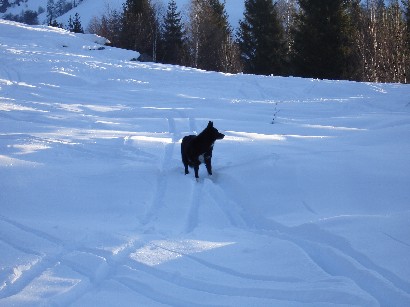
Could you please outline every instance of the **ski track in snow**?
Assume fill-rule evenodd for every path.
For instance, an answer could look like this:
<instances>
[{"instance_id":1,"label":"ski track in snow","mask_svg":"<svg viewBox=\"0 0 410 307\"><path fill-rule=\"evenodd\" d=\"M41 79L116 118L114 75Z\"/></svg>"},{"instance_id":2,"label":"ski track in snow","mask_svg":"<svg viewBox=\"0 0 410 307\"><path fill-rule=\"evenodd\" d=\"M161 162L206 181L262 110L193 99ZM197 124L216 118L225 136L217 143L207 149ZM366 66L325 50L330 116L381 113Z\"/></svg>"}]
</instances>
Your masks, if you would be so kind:
<instances>
[{"instance_id":1,"label":"ski track in snow","mask_svg":"<svg viewBox=\"0 0 410 307\"><path fill-rule=\"evenodd\" d=\"M73 242L65 242L52 235L12 220L4 216L0 216L1 223L17 229L22 232L55 246L55 252L45 255L41 252L18 244L2 236L1 241L26 254L35 256L40 259L23 273L22 277L12 284L7 284L6 289L0 292L0 298L5 298L17 294L45 272L60 263L86 277L86 281L82 281L83 285L64 298L64 304L73 303L106 280L115 280L128 288L160 303L183 306L194 305L202 305L185 301L164 293L129 277L123 277L117 274L119 267L128 267L132 270L141 271L174 286L220 295L242 296L269 299L283 300L290 295L297 301L306 303L310 300L305 298L304 290L289 293L283 290L248 288L237 288L224 285L201 282L181 276L176 279L171 273L129 260L129 254L144 243L135 246L134 242L115 256L96 249L78 246ZM211 180L206 178L197 183L190 177L191 183L191 202L188 208L185 227L181 235L192 233L198 225L199 210L202 205L201 198L206 194L213 199L229 221L231 226L246 230L253 229L258 233L287 240L299 246L320 267L334 277L344 276L352 280L373 297L383 306L388 304L392 300L406 304L410 290L409 284L391 272L376 265L365 256L351 248L344 240L313 225L309 225L290 228L280 224L272 224L270 229L266 229L269 223L264 223L262 228L255 227L254 223L250 224L243 218L238 206L225 191ZM173 153L181 134L176 130L174 118L167 117L172 142L164 145L163 159L157 177L157 192L146 217L146 223L151 222L159 217L161 209L165 204L165 194L167 190L167 173L173 167L172 160ZM301 280L264 275L246 274L178 251L167 250L181 255L208 269L240 279L292 283L301 283ZM96 261L95 272L76 261L76 255L89 254ZM188 119L191 131L196 126L194 119ZM346 302L356 299L347 297ZM336 294L329 292L329 298ZM59 301L53 298L53 304ZM314 211L308 207L308 211Z\"/></svg>"},{"instance_id":2,"label":"ski track in snow","mask_svg":"<svg viewBox=\"0 0 410 307\"><path fill-rule=\"evenodd\" d=\"M307 224L296 227L288 227L276 222L265 221L259 224L263 227L257 227L253 221L259 219L263 220L263 216L252 220L252 223L248 223L246 229L253 229L258 233L265 234L269 236L281 238L297 245L310 257L310 259L326 272L335 277L343 276L353 281L366 292L376 299L378 304L382 306L388 306L394 300L399 306L404 306L409 302L410 294L410 283L402 279L392 272L373 263L367 256L352 248L348 242L343 238L332 234L313 224ZM308 210L313 213L315 212L305 204ZM385 235L396 241L399 241L387 234ZM402 244L408 245L401 241L398 242Z\"/></svg>"},{"instance_id":3,"label":"ski track in snow","mask_svg":"<svg viewBox=\"0 0 410 307\"><path fill-rule=\"evenodd\" d=\"M288 239L302 248L314 262L326 272L333 276L344 276L352 280L364 290L376 298L379 304L386 307L393 300L404 306L408 300L410 291L410 284L389 271L376 265L364 255L350 247L342 238L327 233L319 228L313 229L309 229L312 225L307 225L307 229L301 228L302 235L298 235L299 229L295 232L292 230L291 235L287 234L285 235ZM307 232L309 235L309 239L304 238ZM313 239L317 236L317 240Z\"/></svg>"},{"instance_id":4,"label":"ski track in snow","mask_svg":"<svg viewBox=\"0 0 410 307\"><path fill-rule=\"evenodd\" d=\"M133 270L143 272L171 285L195 291L203 291L217 295L229 295L237 297L248 297L283 300L290 296L297 301L305 303L314 303L319 301L307 299L305 290L297 290L292 291L283 289L234 287L225 285L203 282L182 276L176 277L172 274L153 267L132 261L128 257L129 253L135 249L137 245L131 244L121 252L114 256L97 250L81 247L73 247L70 242L64 242L46 233L10 220L1 216L1 221L39 238L59 247L61 251L54 255L48 255L42 258L39 263L32 266L24 277L10 287L2 294L1 298L8 297L21 291L37 277L58 264L63 264L78 273L86 277L86 281L81 281L84 285L64 299L64 304L70 304L78 300L85 294L100 285L103 281L114 280L139 293L160 303L182 306L202 306L202 304L187 302L154 290L138 281L128 277L124 277L117 273L119 266L127 267ZM229 275L246 280L253 280L295 283L296 290L300 280L245 274L207 262L196 257L184 254L178 251L168 250L171 252L180 253L185 256L208 269L217 271L225 275ZM318 255L323 248L334 257L335 264L330 265L333 269L338 267L341 272L345 272L347 267L352 266L353 262L342 258L325 246L318 248L313 245L309 246L307 242L299 243L309 255ZM377 288L382 281L376 278L373 291L384 289L382 293L375 295L384 298L379 302L383 305L389 302L389 296L401 294L392 289L390 293L386 293L385 287ZM76 261L76 256L85 253L95 259L96 265L89 263L87 267ZM360 285L360 270L347 269L352 272L352 276ZM358 300L358 297L350 297L343 294L347 303ZM317 290L322 302L326 302L326 298L321 290ZM22 247L17 247L26 253L37 254L36 252L27 250ZM336 293L330 291L327 294L329 301ZM322 268L329 267L329 264L318 261ZM59 303L57 299L53 298L52 303ZM372 275L370 271L361 274ZM290 241L294 242L298 239L292 238ZM88 267L96 267L92 270ZM334 275L339 276L335 271Z\"/></svg>"},{"instance_id":5,"label":"ski track in snow","mask_svg":"<svg viewBox=\"0 0 410 307\"><path fill-rule=\"evenodd\" d=\"M116 300L105 293L110 284L122 290L118 294L156 306L230 306L305 305L410 306L410 279L388 261L381 260L360 245L360 231L384 221L382 226L366 238L375 246L379 237L394 251L393 258L410 252L410 244L386 213L369 210L369 214L353 210L347 203L343 211L325 203L327 186L319 187L311 194L312 182L321 176L313 172L299 179L312 161L317 172L332 165L337 173L335 184L346 184L342 197L356 187L343 182L345 167L359 170L346 178L363 175L354 161L363 155L377 163L384 162L383 171L393 165L372 155L367 157L366 145L374 153L380 140L403 133L409 124L408 112L400 110L390 121L391 108L384 105L375 111L363 103L355 112L347 101L369 96L384 97L395 85L351 84L344 87L337 82L244 76L228 76L168 66L117 61L116 70L102 60L90 62L79 57L71 64L67 58L77 52L67 48L65 57L55 59L62 70L57 74L62 81L59 102L52 100L58 80L45 80L49 86L33 87L19 68L0 58L0 104L6 111L0 111L0 116L7 124L0 124L0 156L29 165L32 172L13 171L13 162L0 169L6 175L13 175L9 182L0 182L17 195L0 197L15 204L19 209L8 208L0 217L0 246L7 251L0 256L0 305L30 305L77 306L100 303L106 298ZM184 175L180 154L180 141L184 135L200 133L209 118L213 118L221 129L226 129L226 139L215 145L214 176L208 176L202 164L198 183L192 173ZM73 184L77 188L87 185L91 190L79 191L87 200L77 199L74 192L48 199L50 208L42 206L41 192L30 190L31 184L39 189L38 179L53 186ZM76 96L77 91L90 98L106 83L106 76L93 79L97 68L103 72L109 68L123 91L117 102L111 101L120 90L107 89L112 98L93 98L83 106ZM78 209L78 218L89 218L90 225L59 226L60 219L53 220L55 214L63 220ZM282 109L273 126L261 123L262 119L269 123L273 109L269 105ZM33 204L20 204L20 193L33 193ZM336 161L345 155L351 155L350 164L337 168ZM377 175L378 168L369 163L372 174L356 182L361 184ZM293 225L281 211L282 202L294 211L285 212L296 221ZM352 90L351 96L338 98L333 87L339 91ZM42 179L59 171L62 182ZM25 61L34 55L39 62L44 53L24 53ZM406 155L408 148L401 144L384 153L402 150ZM123 177L120 185L137 180L121 190L114 182ZM93 185L100 177L109 177L93 190ZM389 176L399 182L407 180L386 171ZM400 209L396 216L408 216L408 210ZM409 196L404 192L393 201L398 202ZM357 233L351 234L350 229L364 223ZM280 269L274 261L281 261L288 267ZM39 169L41 164L47 165L44 176ZM369 223L369 216L377 216L381 219ZM36 213L34 217L18 210ZM106 223L95 229L93 223ZM33 183L26 176L33 173ZM31 207L38 205L39 214Z\"/></svg>"},{"instance_id":6,"label":"ski track in snow","mask_svg":"<svg viewBox=\"0 0 410 307\"><path fill-rule=\"evenodd\" d=\"M192 199L190 203L186 220L186 225L184 231L183 229L183 233L191 233L198 225L198 219L199 211L201 204L201 197L200 199L202 188L203 190L203 185L199 183L198 184L193 186L192 193ZM189 175L192 176L192 170Z\"/></svg>"},{"instance_id":7,"label":"ski track in snow","mask_svg":"<svg viewBox=\"0 0 410 307\"><path fill-rule=\"evenodd\" d=\"M174 117L167 116L166 118L168 123L168 132L171 137L171 142L167 144L164 144L164 151L157 177L156 190L152 202L147 211L145 218L143 222L145 224L152 222L157 223L158 213L161 209L161 207L168 206L165 202L165 194L168 188L168 182L169 178L168 174L172 167L171 163L176 145L180 138L181 138L181 134L177 130L175 121ZM178 115L182 115L179 112Z\"/></svg>"}]
</instances>

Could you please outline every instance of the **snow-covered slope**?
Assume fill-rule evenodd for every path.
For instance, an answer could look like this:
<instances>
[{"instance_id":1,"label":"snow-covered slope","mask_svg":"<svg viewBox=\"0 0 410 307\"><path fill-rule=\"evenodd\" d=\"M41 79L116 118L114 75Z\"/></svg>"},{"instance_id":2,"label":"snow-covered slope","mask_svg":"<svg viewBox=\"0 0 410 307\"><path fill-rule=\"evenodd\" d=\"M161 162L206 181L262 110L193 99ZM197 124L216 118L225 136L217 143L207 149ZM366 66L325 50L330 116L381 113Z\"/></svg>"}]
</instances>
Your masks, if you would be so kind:
<instances>
[{"instance_id":1,"label":"snow-covered slope","mask_svg":"<svg viewBox=\"0 0 410 307\"><path fill-rule=\"evenodd\" d=\"M410 177L410 89L409 85L364 83L212 73L189 68L129 61L136 53L107 47L102 50L93 37L72 34L58 29L27 26L0 20L0 306L342 306L410 306ZM201 132L210 119L227 136L215 144L212 177L207 176L203 166L200 170L200 181L196 182L192 173L185 177L180 159L180 140L184 135Z\"/></svg>"}]
</instances>

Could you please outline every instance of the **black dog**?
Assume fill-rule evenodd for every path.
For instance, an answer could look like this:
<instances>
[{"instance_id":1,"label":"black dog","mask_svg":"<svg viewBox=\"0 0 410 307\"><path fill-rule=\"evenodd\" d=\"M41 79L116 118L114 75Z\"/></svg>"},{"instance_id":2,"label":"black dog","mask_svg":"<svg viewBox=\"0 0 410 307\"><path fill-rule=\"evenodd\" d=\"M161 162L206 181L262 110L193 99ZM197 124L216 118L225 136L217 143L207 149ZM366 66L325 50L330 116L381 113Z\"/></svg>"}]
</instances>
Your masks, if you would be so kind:
<instances>
[{"instance_id":1,"label":"black dog","mask_svg":"<svg viewBox=\"0 0 410 307\"><path fill-rule=\"evenodd\" d=\"M185 169L185 174L189 174L188 166L193 167L195 172L195 176L198 180L199 176L198 175L199 165L204 162L206 166L209 175L212 175L212 169L211 162L213 146L215 141L218 140L223 139L225 135L221 133L215 128L213 126L213 122L209 121L207 127L197 136L193 135L185 136L182 141L181 146L182 161L184 165Z\"/></svg>"}]
</instances>

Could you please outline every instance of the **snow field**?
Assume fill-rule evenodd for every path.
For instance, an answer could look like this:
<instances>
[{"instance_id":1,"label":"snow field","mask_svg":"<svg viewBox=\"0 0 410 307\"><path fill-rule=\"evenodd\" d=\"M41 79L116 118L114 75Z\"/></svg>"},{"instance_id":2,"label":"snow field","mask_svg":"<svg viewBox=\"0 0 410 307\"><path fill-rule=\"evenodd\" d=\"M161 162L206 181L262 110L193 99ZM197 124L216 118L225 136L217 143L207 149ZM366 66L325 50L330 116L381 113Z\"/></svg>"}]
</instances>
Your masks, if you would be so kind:
<instances>
[{"instance_id":1,"label":"snow field","mask_svg":"<svg viewBox=\"0 0 410 307\"><path fill-rule=\"evenodd\" d=\"M410 173L409 148L409 86L212 73L183 67L129 61L137 53L108 47L97 51L99 38L72 34L47 27L31 27L0 20L0 250L0 306L56 305L61 306L126 306L131 304L150 306L408 306L410 302L409 240L410 226L408 178ZM227 136L215 144L213 163L214 175L208 176L204 167L200 168L200 180L196 183L193 173L185 176L180 158L180 141L184 135L200 133L209 120ZM275 109L279 111L272 125Z\"/></svg>"}]
</instances>

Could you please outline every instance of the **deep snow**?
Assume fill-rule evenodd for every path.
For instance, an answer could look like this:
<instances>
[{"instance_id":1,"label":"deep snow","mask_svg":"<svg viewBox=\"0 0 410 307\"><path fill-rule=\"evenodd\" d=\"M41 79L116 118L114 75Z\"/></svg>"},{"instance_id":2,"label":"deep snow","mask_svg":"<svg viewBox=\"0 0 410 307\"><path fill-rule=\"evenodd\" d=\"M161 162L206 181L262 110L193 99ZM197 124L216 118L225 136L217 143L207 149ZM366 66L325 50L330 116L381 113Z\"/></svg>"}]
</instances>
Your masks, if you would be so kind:
<instances>
[{"instance_id":1,"label":"deep snow","mask_svg":"<svg viewBox=\"0 0 410 307\"><path fill-rule=\"evenodd\" d=\"M58 29L0 21L0 306L211 306L410 306L410 184L410 85L403 85L223 74L167 65L131 62L137 53L108 47L99 51L96 37L69 33ZM198 184L192 174L185 176L180 158L180 141L183 135L201 132L209 119L227 135L214 149L214 176L208 177L203 166Z\"/></svg>"}]
</instances>

